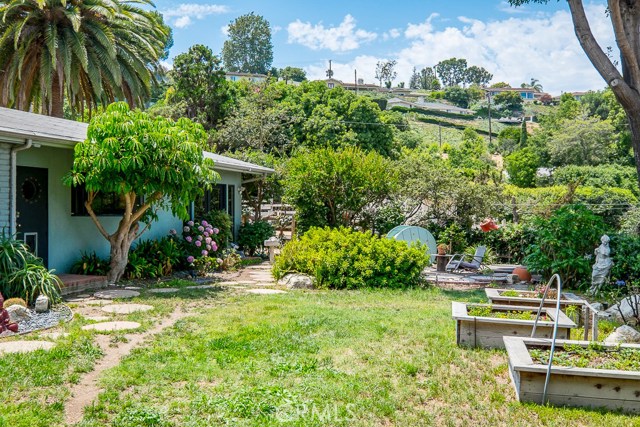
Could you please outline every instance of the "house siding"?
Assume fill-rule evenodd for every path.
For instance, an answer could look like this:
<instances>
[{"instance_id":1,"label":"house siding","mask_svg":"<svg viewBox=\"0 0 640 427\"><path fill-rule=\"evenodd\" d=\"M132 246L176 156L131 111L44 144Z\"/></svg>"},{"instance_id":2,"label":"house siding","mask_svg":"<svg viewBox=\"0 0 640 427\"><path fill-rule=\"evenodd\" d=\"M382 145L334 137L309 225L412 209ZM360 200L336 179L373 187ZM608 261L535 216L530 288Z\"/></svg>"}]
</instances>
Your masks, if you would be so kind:
<instances>
[{"instance_id":1,"label":"house siding","mask_svg":"<svg viewBox=\"0 0 640 427\"><path fill-rule=\"evenodd\" d=\"M4 230L8 233L9 232L10 218L10 155L11 145L0 143L0 231Z\"/></svg>"},{"instance_id":2,"label":"house siding","mask_svg":"<svg viewBox=\"0 0 640 427\"><path fill-rule=\"evenodd\" d=\"M71 216L71 189L62 183L64 175L71 169L73 158L73 151L68 149L61 149L46 147L41 147L19 152L17 160L18 166L40 167L48 169L48 181L49 192L48 196L49 254L49 268L55 269L59 273L68 273L74 262L81 256L82 252L93 251L100 257L109 257L109 245L105 238L100 234L89 216ZM140 240L157 239L167 235L170 229L181 229L182 221L176 218L169 211L159 211L157 220L142 236ZM100 216L100 221L108 232L114 232L118 226L119 216Z\"/></svg>"}]
</instances>

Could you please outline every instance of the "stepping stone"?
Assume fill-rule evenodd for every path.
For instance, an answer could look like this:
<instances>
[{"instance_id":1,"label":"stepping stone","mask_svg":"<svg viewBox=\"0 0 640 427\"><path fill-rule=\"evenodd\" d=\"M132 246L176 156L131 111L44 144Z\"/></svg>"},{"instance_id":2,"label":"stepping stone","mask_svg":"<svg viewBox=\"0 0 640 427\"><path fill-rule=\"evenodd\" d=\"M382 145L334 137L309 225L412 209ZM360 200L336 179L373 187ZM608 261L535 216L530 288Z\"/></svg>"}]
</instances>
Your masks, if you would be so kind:
<instances>
[{"instance_id":1,"label":"stepping stone","mask_svg":"<svg viewBox=\"0 0 640 427\"><path fill-rule=\"evenodd\" d=\"M122 321L115 321L111 322L96 323L90 325L86 325L82 327L83 330L106 331L112 331L127 330L136 329L140 328L140 324L136 322Z\"/></svg>"},{"instance_id":2,"label":"stepping stone","mask_svg":"<svg viewBox=\"0 0 640 427\"><path fill-rule=\"evenodd\" d=\"M97 292L93 295L97 298L104 299L124 299L136 297L140 295L140 293L136 291L132 290L124 289L113 289L111 290L106 290Z\"/></svg>"},{"instance_id":3,"label":"stepping stone","mask_svg":"<svg viewBox=\"0 0 640 427\"><path fill-rule=\"evenodd\" d=\"M250 286L259 287L271 287L276 285L276 283L274 282L268 282L270 283L264 282L258 282L260 283L256 283L250 284Z\"/></svg>"},{"instance_id":4,"label":"stepping stone","mask_svg":"<svg viewBox=\"0 0 640 427\"><path fill-rule=\"evenodd\" d=\"M44 350L48 350L54 347L55 343L48 341L11 341L7 342L0 343L0 354L7 353L24 353L31 352L42 349Z\"/></svg>"},{"instance_id":5,"label":"stepping stone","mask_svg":"<svg viewBox=\"0 0 640 427\"><path fill-rule=\"evenodd\" d=\"M87 320L98 322L101 322L110 320L111 318L107 316L82 316Z\"/></svg>"},{"instance_id":6,"label":"stepping stone","mask_svg":"<svg viewBox=\"0 0 640 427\"><path fill-rule=\"evenodd\" d=\"M170 288L157 288L149 289L148 292L153 293L161 294L166 293L174 293L179 291L181 289L177 288L172 288L168 287Z\"/></svg>"},{"instance_id":7,"label":"stepping stone","mask_svg":"<svg viewBox=\"0 0 640 427\"><path fill-rule=\"evenodd\" d=\"M128 290L141 290L142 288L143 287L135 286L127 286L123 289Z\"/></svg>"},{"instance_id":8,"label":"stepping stone","mask_svg":"<svg viewBox=\"0 0 640 427\"><path fill-rule=\"evenodd\" d=\"M76 297L78 298L89 298L92 296L89 294L81 294Z\"/></svg>"},{"instance_id":9,"label":"stepping stone","mask_svg":"<svg viewBox=\"0 0 640 427\"><path fill-rule=\"evenodd\" d=\"M253 294L284 294L288 292L280 290L272 289L249 289L245 291Z\"/></svg>"},{"instance_id":10,"label":"stepping stone","mask_svg":"<svg viewBox=\"0 0 640 427\"><path fill-rule=\"evenodd\" d=\"M113 304L102 307L102 311L115 314L130 314L136 312L142 312L152 310L154 307L150 305L138 304Z\"/></svg>"},{"instance_id":11,"label":"stepping stone","mask_svg":"<svg viewBox=\"0 0 640 427\"><path fill-rule=\"evenodd\" d=\"M184 287L184 289L199 290L218 288L218 285L197 285L195 286L190 286Z\"/></svg>"},{"instance_id":12,"label":"stepping stone","mask_svg":"<svg viewBox=\"0 0 640 427\"><path fill-rule=\"evenodd\" d=\"M252 283L253 282L249 282L243 281L244 282L232 281L225 281L221 282L217 282L216 285L226 286L243 285L248 285Z\"/></svg>"}]
</instances>

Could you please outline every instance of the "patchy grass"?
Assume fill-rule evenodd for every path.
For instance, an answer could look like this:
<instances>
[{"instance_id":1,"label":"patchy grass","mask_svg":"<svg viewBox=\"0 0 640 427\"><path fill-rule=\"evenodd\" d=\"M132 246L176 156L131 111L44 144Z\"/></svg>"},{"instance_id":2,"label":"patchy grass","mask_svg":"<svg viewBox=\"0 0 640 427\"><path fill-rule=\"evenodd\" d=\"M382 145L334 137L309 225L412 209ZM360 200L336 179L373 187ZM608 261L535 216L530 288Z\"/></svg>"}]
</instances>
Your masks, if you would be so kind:
<instances>
[{"instance_id":1,"label":"patchy grass","mask_svg":"<svg viewBox=\"0 0 640 427\"><path fill-rule=\"evenodd\" d=\"M117 367L107 372L102 379L104 390L95 406L88 408L81 426L183 426L194 427L220 425L247 426L516 426L630 426L639 423L634 417L595 411L522 405L517 402L509 379L506 354L502 351L470 350L456 347L454 322L450 318L451 300L482 301L485 293L429 289L400 291L300 292L266 296L228 295L224 308L203 308L194 316L182 320L144 347L135 350Z\"/></svg>"}]
</instances>

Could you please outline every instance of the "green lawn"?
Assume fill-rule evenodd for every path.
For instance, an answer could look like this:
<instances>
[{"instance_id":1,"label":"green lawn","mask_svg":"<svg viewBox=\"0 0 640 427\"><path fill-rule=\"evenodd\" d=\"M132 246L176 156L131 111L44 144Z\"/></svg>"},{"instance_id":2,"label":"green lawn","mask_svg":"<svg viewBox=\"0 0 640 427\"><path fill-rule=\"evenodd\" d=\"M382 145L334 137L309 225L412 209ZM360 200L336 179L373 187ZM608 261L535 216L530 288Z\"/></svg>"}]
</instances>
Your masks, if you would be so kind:
<instances>
[{"instance_id":1,"label":"green lawn","mask_svg":"<svg viewBox=\"0 0 640 427\"><path fill-rule=\"evenodd\" d=\"M452 300L482 301L484 292L459 292L430 289L399 291L352 291L292 292L280 295L239 295L216 293L197 307L194 315L179 321L176 326L156 336L150 344L136 350L117 367L106 372L102 379L104 390L95 406L87 410L82 426L146 427L195 426L494 426L621 426L640 425L640 418L575 409L548 408L517 403L509 378L506 354L502 351L467 350L455 346L455 329L450 314ZM65 354L54 358L43 353L24 363L17 358L0 360L0 389L35 412L46 410L53 419L59 419L65 399L64 383L98 356L84 334L75 334ZM4 426L58 425L33 414L33 423L24 423L8 414ZM27 382L38 379L36 405L29 402ZM53 375L54 365L64 367L66 376ZM0 413L16 411L16 405L0 408ZM158 304L161 300L151 298L139 300ZM75 355L82 355L83 364L76 361ZM40 376L35 373L43 370L49 374Z\"/></svg>"}]
</instances>

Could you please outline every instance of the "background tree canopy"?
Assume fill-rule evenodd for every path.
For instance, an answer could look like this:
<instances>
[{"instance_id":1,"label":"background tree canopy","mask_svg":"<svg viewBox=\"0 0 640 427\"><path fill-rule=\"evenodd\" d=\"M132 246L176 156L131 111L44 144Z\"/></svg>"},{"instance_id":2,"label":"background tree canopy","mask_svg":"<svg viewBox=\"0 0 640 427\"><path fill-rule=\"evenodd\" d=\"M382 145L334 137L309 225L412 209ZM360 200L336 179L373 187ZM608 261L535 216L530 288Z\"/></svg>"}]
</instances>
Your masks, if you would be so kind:
<instances>
[{"instance_id":1,"label":"background tree canopy","mask_svg":"<svg viewBox=\"0 0 640 427\"><path fill-rule=\"evenodd\" d=\"M273 59L273 46L271 40L271 30L269 22L260 15L255 15L253 12L239 17L230 23L228 30L228 39L224 43L222 51L222 56L225 69L233 72L256 73L266 74L270 70Z\"/></svg>"}]
</instances>

